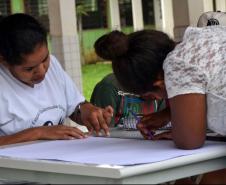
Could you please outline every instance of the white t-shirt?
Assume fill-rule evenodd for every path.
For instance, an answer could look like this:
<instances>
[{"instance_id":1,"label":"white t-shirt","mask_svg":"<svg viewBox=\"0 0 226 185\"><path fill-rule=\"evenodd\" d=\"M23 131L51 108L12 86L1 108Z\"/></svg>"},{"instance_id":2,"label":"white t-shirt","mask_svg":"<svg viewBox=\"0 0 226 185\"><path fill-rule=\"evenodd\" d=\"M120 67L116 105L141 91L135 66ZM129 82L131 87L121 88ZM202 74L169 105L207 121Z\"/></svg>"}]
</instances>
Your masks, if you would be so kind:
<instances>
[{"instance_id":1,"label":"white t-shirt","mask_svg":"<svg viewBox=\"0 0 226 185\"><path fill-rule=\"evenodd\" d=\"M84 101L84 97L80 93L76 87L73 82L65 72L55 57L50 56L50 65L44 80L40 83L34 86L33 88L23 83L18 80L4 67L0 64L0 135L7 135L15 133L28 128L46 125L53 125L62 124L66 117L70 116L73 112L78 103Z\"/></svg>"},{"instance_id":2,"label":"white t-shirt","mask_svg":"<svg viewBox=\"0 0 226 185\"><path fill-rule=\"evenodd\" d=\"M200 28L189 27L186 31L182 42L176 46L176 48L169 54L164 62L163 69L164 67L165 82L168 95L169 98L183 94L195 93L206 94L207 98L207 114L208 128L220 134L226 135L226 27L220 26L210 26L206 27Z\"/></svg>"}]
</instances>

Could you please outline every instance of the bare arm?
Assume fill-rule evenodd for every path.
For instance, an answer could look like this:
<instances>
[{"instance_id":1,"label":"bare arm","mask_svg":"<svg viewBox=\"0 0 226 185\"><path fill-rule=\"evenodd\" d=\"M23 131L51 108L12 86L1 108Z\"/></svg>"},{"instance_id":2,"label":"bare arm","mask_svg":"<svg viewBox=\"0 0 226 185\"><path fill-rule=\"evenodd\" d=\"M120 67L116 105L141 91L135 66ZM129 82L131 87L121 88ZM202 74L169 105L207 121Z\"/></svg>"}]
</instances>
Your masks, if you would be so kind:
<instances>
[{"instance_id":1,"label":"bare arm","mask_svg":"<svg viewBox=\"0 0 226 185\"><path fill-rule=\"evenodd\" d=\"M43 140L48 139L48 140L67 139L73 139L78 138L76 139L81 139L86 137L79 129L67 126L61 125L57 125L55 126L45 126L33 128L30 128L14 134L6 136L0 136L0 146L3 145L13 144L17 143L24 142L39 140Z\"/></svg>"},{"instance_id":2,"label":"bare arm","mask_svg":"<svg viewBox=\"0 0 226 185\"><path fill-rule=\"evenodd\" d=\"M206 96L202 94L188 94L184 95L179 95L170 99L169 99L171 111L172 134L173 139L175 143L178 148L187 149L193 149L201 147L204 144L206 131Z\"/></svg>"}]
</instances>

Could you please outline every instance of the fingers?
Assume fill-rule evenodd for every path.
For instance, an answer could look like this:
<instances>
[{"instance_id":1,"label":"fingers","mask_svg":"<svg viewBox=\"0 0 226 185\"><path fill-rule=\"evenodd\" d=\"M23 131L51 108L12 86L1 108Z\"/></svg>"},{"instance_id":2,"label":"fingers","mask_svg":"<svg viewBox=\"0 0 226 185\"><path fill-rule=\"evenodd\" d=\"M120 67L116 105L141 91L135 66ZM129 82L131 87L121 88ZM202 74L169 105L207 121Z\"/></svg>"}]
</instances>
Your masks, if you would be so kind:
<instances>
[{"instance_id":1,"label":"fingers","mask_svg":"<svg viewBox=\"0 0 226 185\"><path fill-rule=\"evenodd\" d=\"M141 129L140 132L142 135L144 139L148 140L148 136L145 132L144 133Z\"/></svg>"},{"instance_id":2,"label":"fingers","mask_svg":"<svg viewBox=\"0 0 226 185\"><path fill-rule=\"evenodd\" d=\"M111 106L107 106L104 110L103 108L103 115L105 120L107 124L107 125L111 125L110 124L112 120L114 111L112 107Z\"/></svg>"},{"instance_id":3,"label":"fingers","mask_svg":"<svg viewBox=\"0 0 226 185\"><path fill-rule=\"evenodd\" d=\"M100 125L98 119L98 115L102 112L99 110L100 109L96 107L90 103L86 103L81 106L81 120L83 124L87 127L90 132L93 132L95 129L96 134L99 135L100 127Z\"/></svg>"},{"instance_id":4,"label":"fingers","mask_svg":"<svg viewBox=\"0 0 226 185\"><path fill-rule=\"evenodd\" d=\"M154 140L155 136L154 137L155 133L156 132L149 130L151 131L145 132L141 131L142 136L143 134L144 139L149 140Z\"/></svg>"},{"instance_id":5,"label":"fingers","mask_svg":"<svg viewBox=\"0 0 226 185\"><path fill-rule=\"evenodd\" d=\"M110 107L108 108L110 111L111 112L107 112L107 111L108 110L103 109L101 109L99 108L97 113L99 113L95 116L97 116L98 123L96 123L96 133L99 135L100 130L103 129L106 136L109 136L110 135L109 130L109 126L108 126L110 122L111 121L107 122L109 121L107 120L109 116L109 114L111 118L111 114L112 114L110 109Z\"/></svg>"},{"instance_id":6,"label":"fingers","mask_svg":"<svg viewBox=\"0 0 226 185\"><path fill-rule=\"evenodd\" d=\"M102 109L100 109L96 110L97 111L91 113L90 116L84 124L88 127L89 130L95 130L97 136L101 135L100 134L100 130L103 129L105 133L105 135L109 136L109 129L108 124L104 118L103 114Z\"/></svg>"},{"instance_id":7,"label":"fingers","mask_svg":"<svg viewBox=\"0 0 226 185\"><path fill-rule=\"evenodd\" d=\"M155 132L154 131L149 129L145 127L146 126L141 123L138 123L137 126L137 128L143 136L144 138L145 139L152 140L154 137Z\"/></svg>"},{"instance_id":8,"label":"fingers","mask_svg":"<svg viewBox=\"0 0 226 185\"><path fill-rule=\"evenodd\" d=\"M113 110L112 106L108 105L110 106L105 107L105 109L104 109L108 114L109 116L113 117L114 109Z\"/></svg>"},{"instance_id":9,"label":"fingers","mask_svg":"<svg viewBox=\"0 0 226 185\"><path fill-rule=\"evenodd\" d=\"M59 125L55 126L43 127L43 132L47 133L43 136L42 140L43 139L55 139L53 140L60 139L82 139L87 137L80 129L73 127L62 125Z\"/></svg>"},{"instance_id":10,"label":"fingers","mask_svg":"<svg viewBox=\"0 0 226 185\"><path fill-rule=\"evenodd\" d=\"M164 126L169 122L165 120L164 117L162 117L160 113L154 113L147 115L143 116L143 118L141 120L141 124L146 125L144 126L150 130L154 130L160 128Z\"/></svg>"},{"instance_id":11,"label":"fingers","mask_svg":"<svg viewBox=\"0 0 226 185\"><path fill-rule=\"evenodd\" d=\"M109 130L108 122L105 120L103 114L98 117L98 118L101 129L103 129L105 133L106 136L109 136L110 135Z\"/></svg>"},{"instance_id":12,"label":"fingers","mask_svg":"<svg viewBox=\"0 0 226 185\"><path fill-rule=\"evenodd\" d=\"M84 124L87 128L90 133L92 133L94 130L93 126L87 122L88 123L84 123Z\"/></svg>"},{"instance_id":13,"label":"fingers","mask_svg":"<svg viewBox=\"0 0 226 185\"><path fill-rule=\"evenodd\" d=\"M172 132L170 131L166 131L168 132L164 132L160 134L155 135L153 139L154 140L161 140L159 139L166 140L172 140Z\"/></svg>"},{"instance_id":14,"label":"fingers","mask_svg":"<svg viewBox=\"0 0 226 185\"><path fill-rule=\"evenodd\" d=\"M100 128L100 124L97 116L96 115L92 117L91 118L89 122L89 125L94 128L92 129L95 130L96 135L99 136Z\"/></svg>"},{"instance_id":15,"label":"fingers","mask_svg":"<svg viewBox=\"0 0 226 185\"><path fill-rule=\"evenodd\" d=\"M75 127L65 126L63 131L64 135L63 139L82 139L87 137L81 130Z\"/></svg>"},{"instance_id":16,"label":"fingers","mask_svg":"<svg viewBox=\"0 0 226 185\"><path fill-rule=\"evenodd\" d=\"M146 135L148 135L149 131L151 130L153 129L151 129L141 122L136 125L138 130L139 130Z\"/></svg>"},{"instance_id":17,"label":"fingers","mask_svg":"<svg viewBox=\"0 0 226 185\"><path fill-rule=\"evenodd\" d=\"M81 114L83 123L89 130L94 130L98 136L100 134L100 130L103 129L104 133L108 136L109 134L109 124L110 124L113 112L113 110L111 106L107 106L105 109L99 108L90 104L86 104L86 109L84 104Z\"/></svg>"}]
</instances>

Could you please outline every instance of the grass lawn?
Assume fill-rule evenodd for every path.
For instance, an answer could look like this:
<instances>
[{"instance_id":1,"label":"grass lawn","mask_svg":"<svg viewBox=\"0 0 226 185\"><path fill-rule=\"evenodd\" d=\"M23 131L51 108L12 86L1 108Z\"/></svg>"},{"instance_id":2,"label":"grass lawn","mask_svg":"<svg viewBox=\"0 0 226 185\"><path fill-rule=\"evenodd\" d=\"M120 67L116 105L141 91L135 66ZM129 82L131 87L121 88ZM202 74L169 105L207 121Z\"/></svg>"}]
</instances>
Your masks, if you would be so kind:
<instances>
[{"instance_id":1,"label":"grass lawn","mask_svg":"<svg viewBox=\"0 0 226 185\"><path fill-rule=\"evenodd\" d=\"M88 101L89 101L93 90L97 82L98 82L106 75L112 72L111 63L99 63L95 64L91 64L82 66L82 70L83 88L83 94Z\"/></svg>"}]
</instances>

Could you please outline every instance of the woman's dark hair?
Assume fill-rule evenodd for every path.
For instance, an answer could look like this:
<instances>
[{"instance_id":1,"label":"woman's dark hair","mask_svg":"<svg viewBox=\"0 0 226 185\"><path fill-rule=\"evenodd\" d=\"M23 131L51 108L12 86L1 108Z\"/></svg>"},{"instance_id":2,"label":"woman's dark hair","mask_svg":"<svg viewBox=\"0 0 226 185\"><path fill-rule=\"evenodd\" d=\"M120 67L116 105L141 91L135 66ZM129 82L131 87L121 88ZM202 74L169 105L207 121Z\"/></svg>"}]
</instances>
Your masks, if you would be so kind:
<instances>
[{"instance_id":1,"label":"woman's dark hair","mask_svg":"<svg viewBox=\"0 0 226 185\"><path fill-rule=\"evenodd\" d=\"M140 94L153 90L153 82L157 80L158 75L163 71L163 62L166 58L167 54L173 50L175 46L175 42L168 37L165 33L159 31L153 30L142 30L127 35L122 32L118 31L113 31L109 33L104 35L97 40L94 45L97 55L104 59L112 61L113 70L117 79L122 86L128 91Z\"/></svg>"},{"instance_id":2,"label":"woman's dark hair","mask_svg":"<svg viewBox=\"0 0 226 185\"><path fill-rule=\"evenodd\" d=\"M3 59L5 61L9 64L12 65L19 65L22 63L24 55L31 54L34 50L39 44L47 44L47 33L45 29L36 19L31 16L26 14L19 13L17 14L10 15L4 18L0 21L0 55Z\"/></svg>"}]
</instances>

